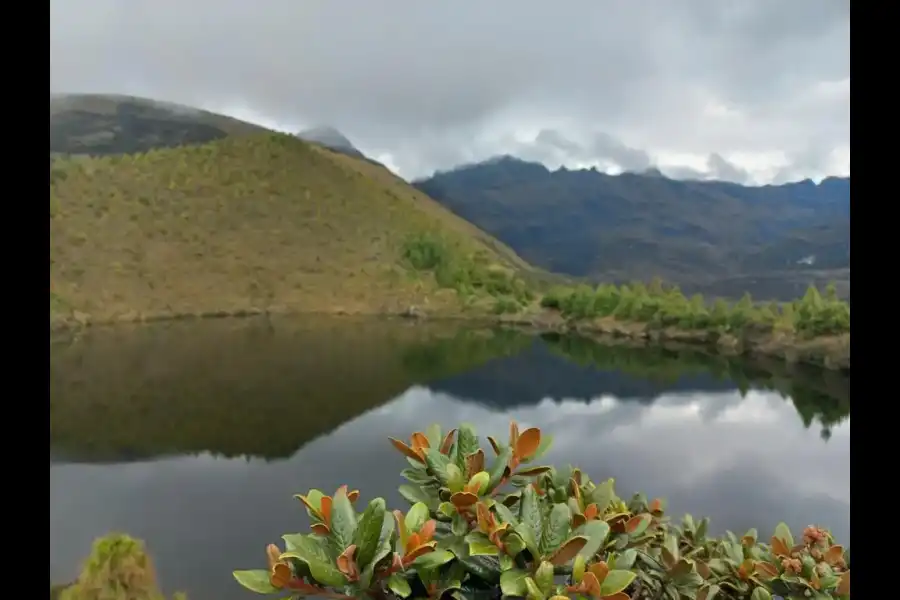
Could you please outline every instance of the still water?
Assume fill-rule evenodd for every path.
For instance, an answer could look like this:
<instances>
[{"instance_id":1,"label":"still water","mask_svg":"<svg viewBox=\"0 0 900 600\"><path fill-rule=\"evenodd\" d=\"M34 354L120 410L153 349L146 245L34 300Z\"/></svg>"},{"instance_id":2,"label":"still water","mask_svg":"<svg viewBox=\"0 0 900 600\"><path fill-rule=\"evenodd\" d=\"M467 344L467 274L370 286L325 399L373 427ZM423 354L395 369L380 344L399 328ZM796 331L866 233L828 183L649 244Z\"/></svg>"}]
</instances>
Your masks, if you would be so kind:
<instances>
[{"instance_id":1,"label":"still water","mask_svg":"<svg viewBox=\"0 0 900 600\"><path fill-rule=\"evenodd\" d=\"M829 526L840 540L849 540L849 380L831 373L788 371L778 364L751 366L689 353L600 345L577 339L449 329L445 326L377 321L280 321L254 319L175 323L90 331L76 338L51 340L50 577L55 583L73 579L94 538L115 529L146 539L166 591L186 590L192 600L251 598L231 579L231 569L263 567L265 544L307 527L306 513L292 496L314 487L330 492L344 482L362 491L361 506L377 495L399 509L407 506L396 492L405 461L387 442L388 435L403 439L435 421L449 428L467 420L483 435L505 433L511 418L554 435L555 444L542 463L578 464L595 479L615 477L621 497L637 491L668 498L670 514L710 515L714 531L772 530L780 519L797 529L813 523Z\"/></svg>"}]
</instances>

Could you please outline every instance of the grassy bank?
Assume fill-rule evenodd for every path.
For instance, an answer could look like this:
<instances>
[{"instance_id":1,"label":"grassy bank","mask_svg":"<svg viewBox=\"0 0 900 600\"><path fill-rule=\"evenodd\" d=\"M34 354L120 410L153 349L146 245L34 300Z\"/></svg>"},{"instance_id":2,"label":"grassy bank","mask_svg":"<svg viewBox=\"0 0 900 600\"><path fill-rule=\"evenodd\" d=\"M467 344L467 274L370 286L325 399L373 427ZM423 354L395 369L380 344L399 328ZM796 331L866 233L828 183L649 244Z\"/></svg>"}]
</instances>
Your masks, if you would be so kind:
<instances>
[{"instance_id":1,"label":"grassy bank","mask_svg":"<svg viewBox=\"0 0 900 600\"><path fill-rule=\"evenodd\" d=\"M507 316L504 321L545 330L571 330L598 337L626 338L641 343L663 343L698 346L726 355L753 355L818 366L828 369L850 371L850 306L837 298L833 287L829 286L824 295L811 286L804 297L789 303L755 303L748 294L733 304L719 298L711 302L698 295L686 298L677 287L665 285L657 281L649 285L639 284L621 286L601 285L597 287L558 288L541 297L539 309L523 310L519 314Z\"/></svg>"},{"instance_id":2,"label":"grassy bank","mask_svg":"<svg viewBox=\"0 0 900 600\"><path fill-rule=\"evenodd\" d=\"M433 239L422 239L415 242L412 264L416 269L432 271L439 287L453 290L467 303L488 310L502 322L530 327L542 331L572 330L585 334L617 337L649 342L666 342L701 346L728 355L753 354L839 370L850 370L850 305L839 299L833 285L828 285L824 293L811 286L802 298L786 303L756 303L748 293L735 303L720 299L710 300L698 294L687 298L678 287L655 280L649 284L554 286L546 279L499 269L482 269L469 261L459 259ZM476 300L490 297L492 304Z\"/></svg>"}]
</instances>

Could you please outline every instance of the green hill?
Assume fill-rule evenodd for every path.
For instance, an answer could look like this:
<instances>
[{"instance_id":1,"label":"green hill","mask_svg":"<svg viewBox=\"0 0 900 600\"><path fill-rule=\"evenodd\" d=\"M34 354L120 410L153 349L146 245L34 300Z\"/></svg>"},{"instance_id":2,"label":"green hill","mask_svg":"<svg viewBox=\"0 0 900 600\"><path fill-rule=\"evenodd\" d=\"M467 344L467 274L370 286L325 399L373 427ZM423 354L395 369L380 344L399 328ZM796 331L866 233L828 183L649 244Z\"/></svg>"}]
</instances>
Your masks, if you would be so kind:
<instances>
[{"instance_id":1,"label":"green hill","mask_svg":"<svg viewBox=\"0 0 900 600\"><path fill-rule=\"evenodd\" d=\"M50 262L51 318L82 313L97 321L141 316L233 312L251 309L372 313L401 311L413 304L427 311L459 309L462 296L445 284L440 287L428 268L416 270L410 260L422 245L474 270L512 274L534 272L512 250L452 213L381 166L312 145L292 135L244 130L204 144L152 149L144 153L52 156L50 166ZM479 285L466 303L478 305Z\"/></svg>"}]
</instances>

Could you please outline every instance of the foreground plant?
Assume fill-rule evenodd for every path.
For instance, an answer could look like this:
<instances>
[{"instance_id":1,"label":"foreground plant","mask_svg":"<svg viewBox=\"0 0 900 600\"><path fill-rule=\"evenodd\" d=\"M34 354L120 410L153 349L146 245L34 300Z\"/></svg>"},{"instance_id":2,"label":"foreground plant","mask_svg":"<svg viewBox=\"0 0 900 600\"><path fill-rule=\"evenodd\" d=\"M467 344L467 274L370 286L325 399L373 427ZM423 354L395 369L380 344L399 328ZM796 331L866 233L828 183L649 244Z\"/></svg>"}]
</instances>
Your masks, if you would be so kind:
<instances>
[{"instance_id":1,"label":"foreground plant","mask_svg":"<svg viewBox=\"0 0 900 600\"><path fill-rule=\"evenodd\" d=\"M463 425L444 434L437 425L411 435L409 443L390 439L410 465L401 472L407 482L398 491L412 505L407 512L389 512L382 498L373 498L361 514L352 505L360 494L343 485L330 497L316 489L300 497L311 519L311 532L283 535L284 548L268 545L269 569L234 572L235 579L246 588L261 593L287 592L294 597L401 599L412 598L526 598L530 600L592 599L601 600L771 600L775 595L788 599L850 598L849 551L836 543L828 531L810 525L797 543L786 525L780 524L768 543L760 542L754 529L739 537L729 532L722 538L707 537L708 519L696 522L689 514L676 526L665 515L665 501L636 494L627 503L616 495L612 478L596 484L577 468L560 469L532 464L546 452L552 440L535 427L522 431L512 422L506 443L489 436L490 460L472 426Z\"/></svg>"},{"instance_id":2,"label":"foreground plant","mask_svg":"<svg viewBox=\"0 0 900 600\"><path fill-rule=\"evenodd\" d=\"M61 600L166 600L159 588L153 563L142 541L124 534L112 533L94 540L91 551L76 581L69 586L51 586L51 598L57 597ZM176 593L173 600L185 600L186 596Z\"/></svg>"}]
</instances>

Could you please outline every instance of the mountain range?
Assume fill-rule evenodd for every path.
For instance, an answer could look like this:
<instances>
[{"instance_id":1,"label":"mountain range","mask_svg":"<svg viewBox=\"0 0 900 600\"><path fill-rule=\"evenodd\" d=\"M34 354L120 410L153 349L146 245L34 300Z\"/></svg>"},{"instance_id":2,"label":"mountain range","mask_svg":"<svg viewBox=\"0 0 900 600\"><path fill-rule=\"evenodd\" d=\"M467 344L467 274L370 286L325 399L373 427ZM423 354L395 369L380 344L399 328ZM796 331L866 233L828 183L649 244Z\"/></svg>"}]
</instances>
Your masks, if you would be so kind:
<instances>
[{"instance_id":1,"label":"mountain range","mask_svg":"<svg viewBox=\"0 0 900 600\"><path fill-rule=\"evenodd\" d=\"M658 276L691 288L724 287L728 281L740 281L743 288L765 288L765 281L777 283L761 294L769 296L794 296L813 279L832 278L849 286L850 178L829 177L818 183L808 180L780 185L747 186L721 181L685 181L669 179L656 172L611 175L592 169L550 169L540 164L505 156L439 173L413 184L458 214L508 244L525 259L546 269L590 279L619 282Z\"/></svg>"},{"instance_id":2,"label":"mountain range","mask_svg":"<svg viewBox=\"0 0 900 600\"><path fill-rule=\"evenodd\" d=\"M528 262L541 268L594 282L644 280L658 276L689 290L735 297L748 290L758 298L796 298L810 283L837 282L840 295L849 295L850 178L830 177L818 183L808 180L778 185L748 186L722 181L673 180L656 171L611 175L592 169L557 169L503 155L480 163L466 165L412 182L414 187L509 247ZM259 126L191 107L126 96L94 95L51 96L50 109L50 155L67 154L107 155L210 142L224 138L266 132ZM331 151L384 167L358 150L348 138L332 127L317 127L294 135Z\"/></svg>"}]
</instances>

